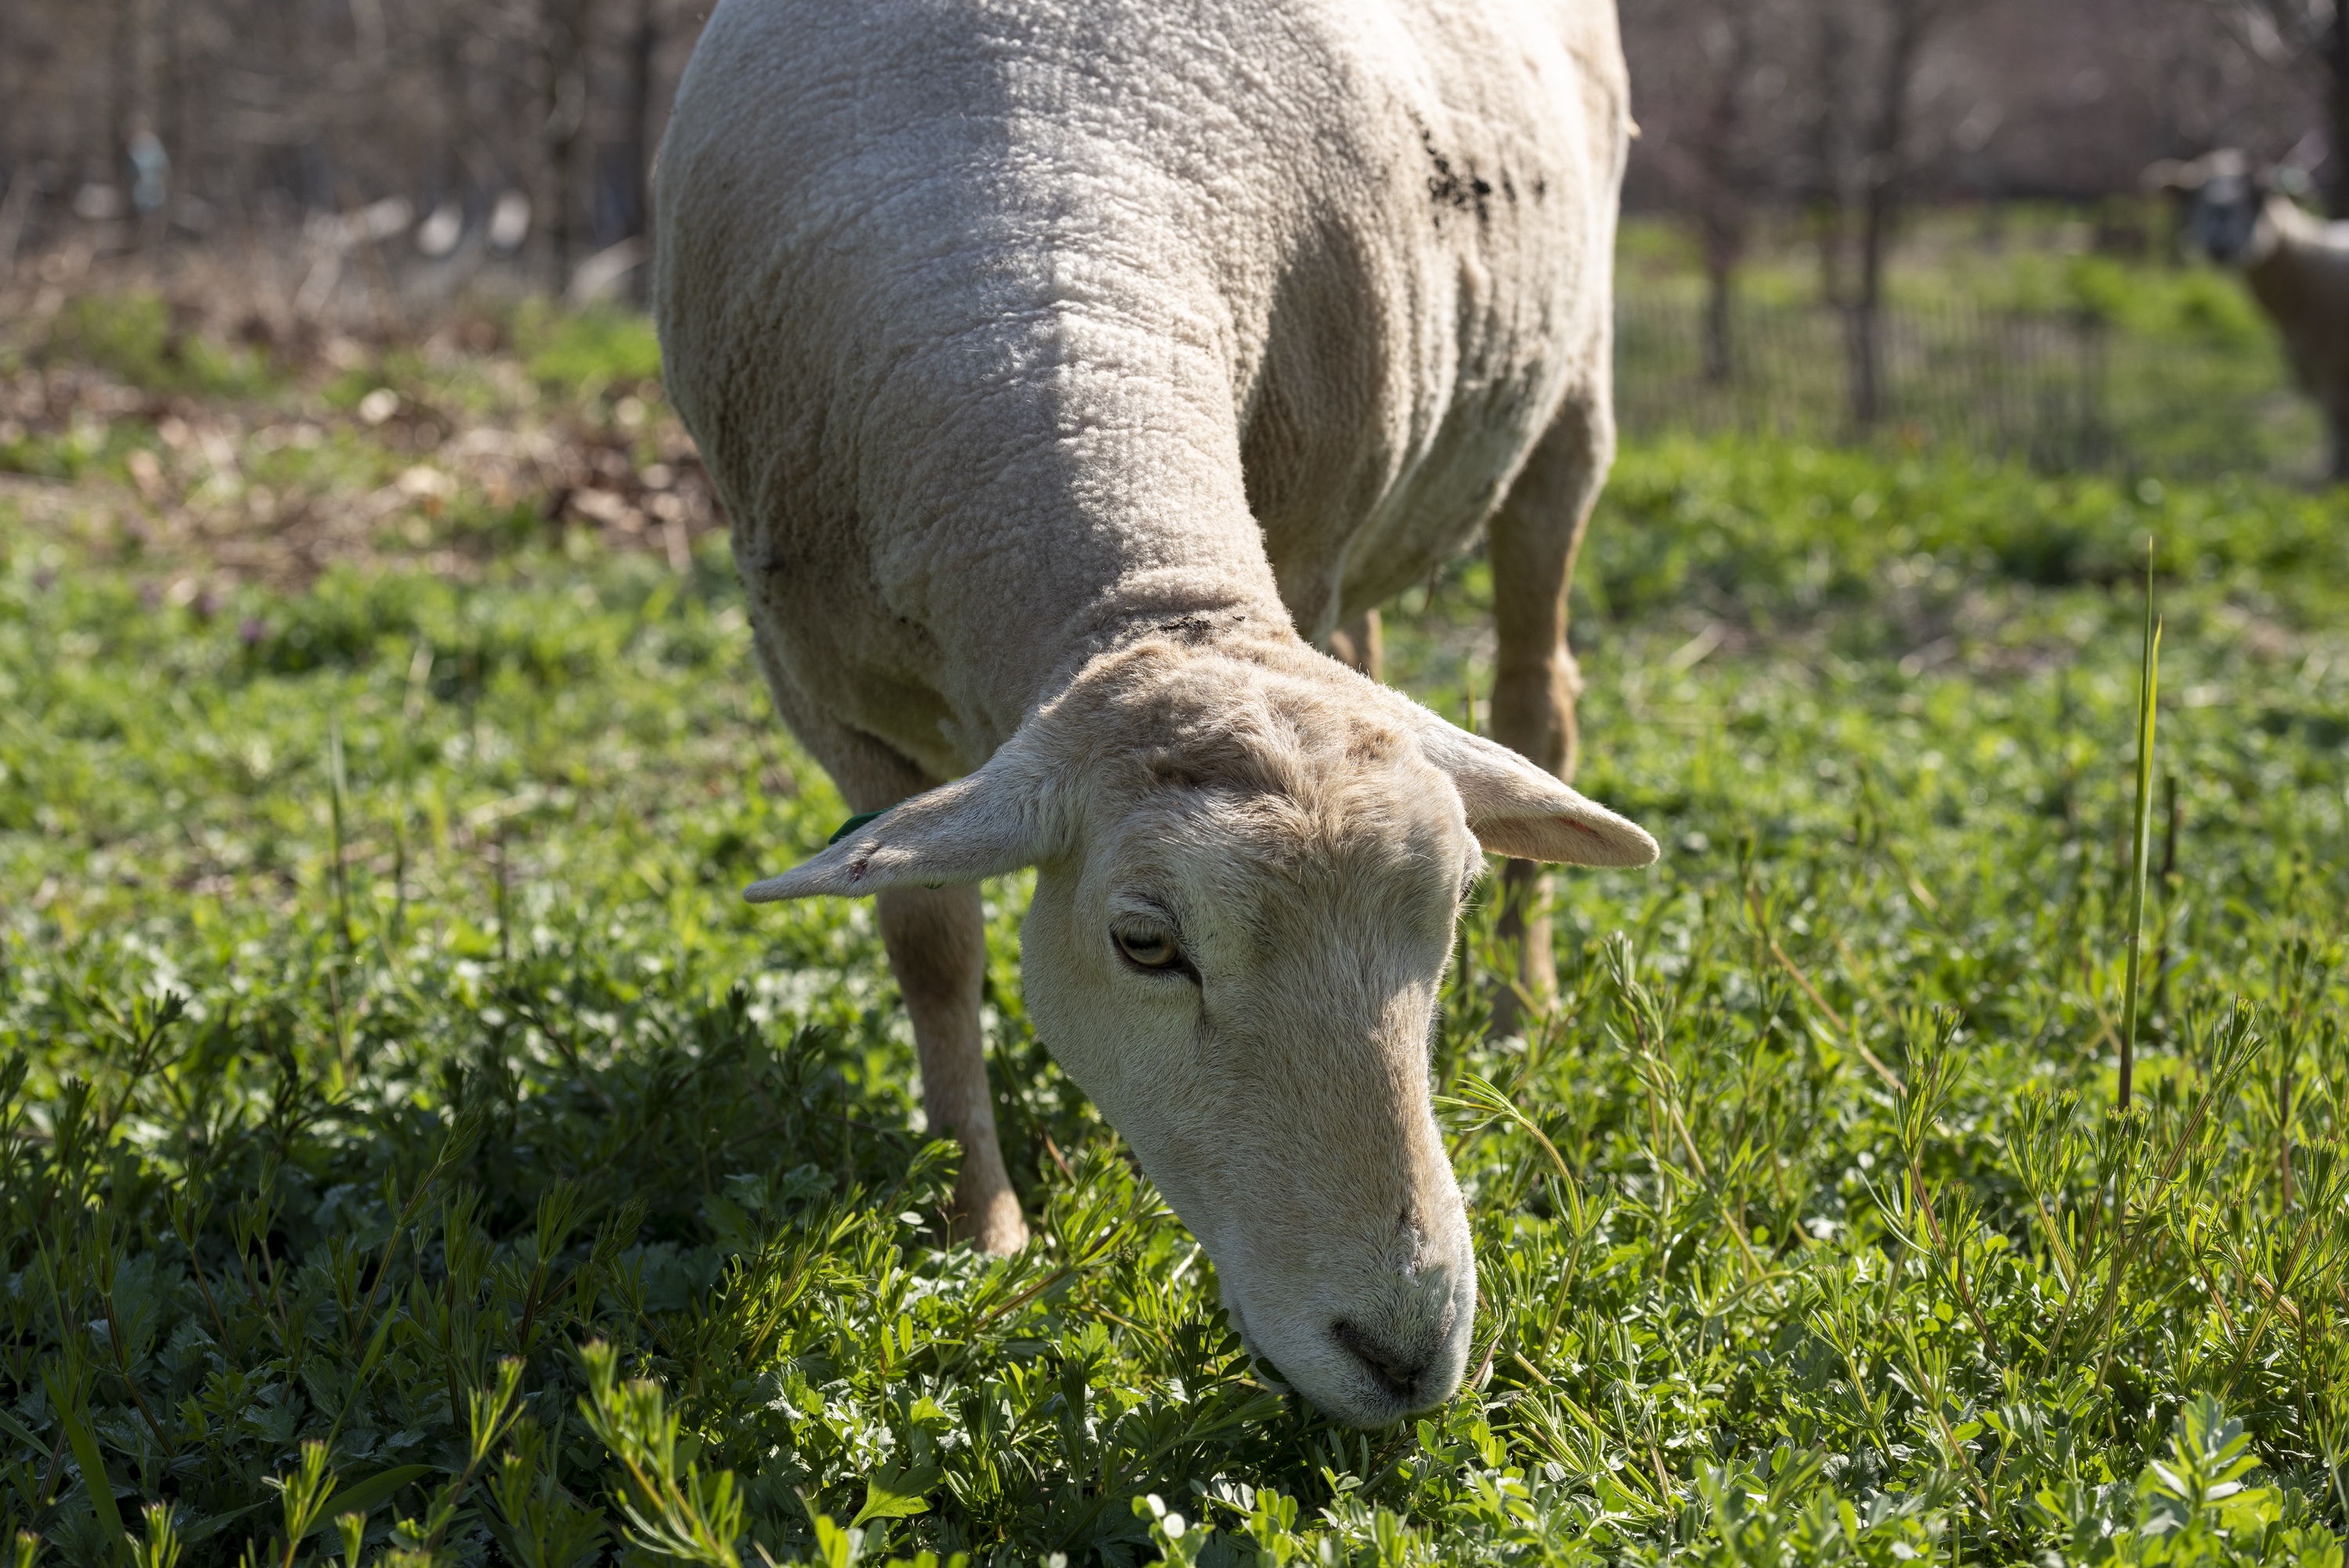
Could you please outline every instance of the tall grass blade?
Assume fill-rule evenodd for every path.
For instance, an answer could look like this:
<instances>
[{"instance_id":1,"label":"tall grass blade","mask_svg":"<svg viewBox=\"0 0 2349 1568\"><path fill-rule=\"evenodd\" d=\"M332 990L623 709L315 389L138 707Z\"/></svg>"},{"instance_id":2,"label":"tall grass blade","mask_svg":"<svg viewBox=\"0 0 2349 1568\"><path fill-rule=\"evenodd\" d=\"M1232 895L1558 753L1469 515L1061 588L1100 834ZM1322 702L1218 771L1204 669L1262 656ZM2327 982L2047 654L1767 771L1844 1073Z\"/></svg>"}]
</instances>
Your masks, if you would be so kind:
<instances>
[{"instance_id":1,"label":"tall grass blade","mask_svg":"<svg viewBox=\"0 0 2349 1568\"><path fill-rule=\"evenodd\" d=\"M102 1455L88 1424L87 1408L69 1369L62 1379L43 1374L52 1405L81 1474L98 1532L109 1556L126 1563L135 1561L139 1552L124 1528L116 1501L112 1481L104 1466Z\"/></svg>"},{"instance_id":2,"label":"tall grass blade","mask_svg":"<svg viewBox=\"0 0 2349 1568\"><path fill-rule=\"evenodd\" d=\"M342 732L338 714L329 714L327 742L333 856L333 880L336 901L337 928L340 944L347 956L352 948L352 930L348 885L346 815L347 777Z\"/></svg>"},{"instance_id":3,"label":"tall grass blade","mask_svg":"<svg viewBox=\"0 0 2349 1568\"><path fill-rule=\"evenodd\" d=\"M2141 984L2142 939L2151 841L2152 783L2161 624L2155 614L2153 576L2154 545L2148 539L2146 565L2146 614L2137 712L2136 793L2123 1024L2119 1044L2117 1106L2126 1111L2131 1104L2134 1047L2137 1037Z\"/></svg>"}]
</instances>

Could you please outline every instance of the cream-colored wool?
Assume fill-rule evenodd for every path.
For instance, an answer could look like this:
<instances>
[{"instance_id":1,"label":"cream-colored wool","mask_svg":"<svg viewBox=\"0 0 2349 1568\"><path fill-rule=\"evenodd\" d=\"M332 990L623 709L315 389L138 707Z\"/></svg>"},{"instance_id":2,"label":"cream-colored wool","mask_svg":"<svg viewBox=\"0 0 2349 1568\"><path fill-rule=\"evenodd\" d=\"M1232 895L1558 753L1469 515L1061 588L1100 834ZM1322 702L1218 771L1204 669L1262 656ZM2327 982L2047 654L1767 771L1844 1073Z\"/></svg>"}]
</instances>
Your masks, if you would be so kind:
<instances>
[{"instance_id":1,"label":"cream-colored wool","mask_svg":"<svg viewBox=\"0 0 2349 1568\"><path fill-rule=\"evenodd\" d=\"M1641 830L1569 790L1576 677L1563 632L1573 547L1612 449L1607 378L1612 216L1629 124L1612 7L1596 3L1076 0L721 0L682 84L657 182L658 304L668 385L728 506L763 665L782 715L859 810L896 808L750 896L877 893L891 958L913 1013L932 1123L965 1144L958 1223L992 1251L1025 1242L989 1113L978 1026L978 878L1035 865L1022 985L1040 1037L1123 1134L1215 1262L1225 1299L1250 1349L1333 1416L1375 1425L1447 1398L1464 1372L1475 1293L1465 1215L1428 1105L1427 1034L1461 897L1487 850L1526 860L1642 865L1656 851ZM1308 645L1428 572L1489 524L1497 591L1496 744L1468 735Z\"/></svg>"},{"instance_id":2,"label":"cream-colored wool","mask_svg":"<svg viewBox=\"0 0 2349 1568\"><path fill-rule=\"evenodd\" d=\"M2314 218L2283 194L2267 195L2250 249L2240 263L2245 281L2279 330L2298 381L2323 407L2332 438L2332 472L2335 480L2349 479L2349 222Z\"/></svg>"},{"instance_id":3,"label":"cream-colored wool","mask_svg":"<svg viewBox=\"0 0 2349 1568\"><path fill-rule=\"evenodd\" d=\"M2216 262L2235 267L2279 331L2297 380L2325 412L2331 440L2332 477L2349 481L2349 222L2322 220L2304 211L2287 193L2269 187L2280 171L2257 173L2242 152L2219 150L2189 162L2161 160L2144 171L2147 188L2168 191L2185 199L2186 234Z\"/></svg>"}]
</instances>

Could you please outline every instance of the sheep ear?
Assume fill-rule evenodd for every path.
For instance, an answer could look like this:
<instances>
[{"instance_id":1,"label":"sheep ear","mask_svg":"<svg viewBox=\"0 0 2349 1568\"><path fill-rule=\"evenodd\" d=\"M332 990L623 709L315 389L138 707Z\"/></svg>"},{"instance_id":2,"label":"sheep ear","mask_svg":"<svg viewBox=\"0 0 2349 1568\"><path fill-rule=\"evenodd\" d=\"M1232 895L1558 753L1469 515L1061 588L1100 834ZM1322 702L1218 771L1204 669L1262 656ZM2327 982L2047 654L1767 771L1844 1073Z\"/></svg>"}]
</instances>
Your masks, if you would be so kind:
<instances>
[{"instance_id":1,"label":"sheep ear","mask_svg":"<svg viewBox=\"0 0 2349 1568\"><path fill-rule=\"evenodd\" d=\"M2189 177L2190 166L2176 159L2164 159L2148 165L2140 175L2140 187L2147 192L2183 192L2192 188Z\"/></svg>"},{"instance_id":2,"label":"sheep ear","mask_svg":"<svg viewBox=\"0 0 2349 1568\"><path fill-rule=\"evenodd\" d=\"M2269 171L2261 182L2262 189L2297 200L2311 197L2313 193L2313 184L2306 170L2295 165L2285 164L2277 166Z\"/></svg>"},{"instance_id":3,"label":"sheep ear","mask_svg":"<svg viewBox=\"0 0 2349 1568\"><path fill-rule=\"evenodd\" d=\"M988 765L959 780L914 797L870 818L854 819L824 851L783 874L754 883L743 892L749 902L762 903L821 895L861 896L900 888L974 882L1035 863L1048 839L1038 822L1040 798L1014 760L1000 753Z\"/></svg>"},{"instance_id":4,"label":"sheep ear","mask_svg":"<svg viewBox=\"0 0 2349 1568\"><path fill-rule=\"evenodd\" d=\"M1423 756L1450 776L1460 795L1469 828L1487 851L1526 860L1607 867L1637 867L1652 863L1660 853L1655 841L1640 827L1578 793L1516 752L1427 714L1420 730Z\"/></svg>"}]
</instances>

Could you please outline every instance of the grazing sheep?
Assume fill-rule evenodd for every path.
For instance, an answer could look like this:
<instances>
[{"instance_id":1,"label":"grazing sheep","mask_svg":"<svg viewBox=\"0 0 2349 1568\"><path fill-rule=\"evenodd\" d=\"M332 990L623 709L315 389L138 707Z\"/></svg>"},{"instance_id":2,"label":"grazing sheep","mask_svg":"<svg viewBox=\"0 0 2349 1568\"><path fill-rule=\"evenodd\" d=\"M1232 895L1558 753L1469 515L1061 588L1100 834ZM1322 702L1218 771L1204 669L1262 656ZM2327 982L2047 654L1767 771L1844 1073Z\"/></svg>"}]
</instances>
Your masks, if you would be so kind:
<instances>
[{"instance_id":1,"label":"grazing sheep","mask_svg":"<svg viewBox=\"0 0 2349 1568\"><path fill-rule=\"evenodd\" d=\"M2164 160L2146 170L2146 185L2177 194L2184 202L2186 231L2192 242L2217 263L2239 268L2253 294L2278 327L2297 377L2324 409L2331 438L2332 477L2349 480L2349 222L2321 221L2304 212L2279 185L2285 170L2258 175L2241 152L2220 149L2189 163Z\"/></svg>"},{"instance_id":2,"label":"grazing sheep","mask_svg":"<svg viewBox=\"0 0 2349 1568\"><path fill-rule=\"evenodd\" d=\"M1611 455L1609 351L1611 239L1629 125L1617 23L1608 0L720 0L684 79L660 161L657 297L668 386L728 507L763 666L783 718L869 820L750 898L876 893L883 936L914 1022L930 1124L963 1145L957 1224L991 1252L1027 1237L999 1150L982 1055L980 878L1037 868L1022 945L1026 1005L1042 1039L1121 1133L1213 1259L1231 1320L1259 1361L1338 1418L1375 1426L1446 1398L1464 1373L1475 1295L1469 1227L1430 1104L1428 1035L1459 906L1491 851L1526 898L1540 861L1640 866L1657 852L1643 830L1568 789L1577 676L1565 639L1566 589L1579 531ZM1464 732L1309 645L1426 574L1489 524L1496 593L1495 744Z\"/></svg>"}]
</instances>

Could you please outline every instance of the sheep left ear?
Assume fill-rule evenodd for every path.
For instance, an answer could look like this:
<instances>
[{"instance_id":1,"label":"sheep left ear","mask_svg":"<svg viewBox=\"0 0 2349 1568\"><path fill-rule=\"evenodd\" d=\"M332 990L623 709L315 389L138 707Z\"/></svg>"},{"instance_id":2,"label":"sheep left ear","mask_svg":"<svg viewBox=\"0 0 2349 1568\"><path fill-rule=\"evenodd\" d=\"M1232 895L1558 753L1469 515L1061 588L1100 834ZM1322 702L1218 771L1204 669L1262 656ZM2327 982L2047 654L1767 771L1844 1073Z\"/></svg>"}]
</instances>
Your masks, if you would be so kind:
<instances>
[{"instance_id":1,"label":"sheep left ear","mask_svg":"<svg viewBox=\"0 0 2349 1568\"><path fill-rule=\"evenodd\" d=\"M1013 747L1008 747L980 770L866 818L856 819L820 854L781 875L754 883L743 892L748 902L762 903L820 895L861 896L901 888L975 882L1035 863L1050 839L1041 823L1046 795Z\"/></svg>"},{"instance_id":2,"label":"sheep left ear","mask_svg":"<svg viewBox=\"0 0 2349 1568\"><path fill-rule=\"evenodd\" d=\"M1660 850L1651 836L1638 825L1575 791L1516 752L1426 713L1420 730L1421 749L1429 762L1450 776L1460 795L1469 827L1485 850L1525 860L1605 867L1639 867L1656 861Z\"/></svg>"}]
</instances>

